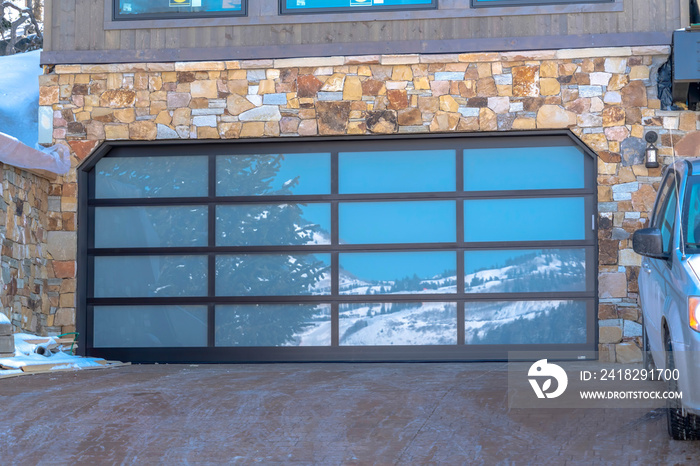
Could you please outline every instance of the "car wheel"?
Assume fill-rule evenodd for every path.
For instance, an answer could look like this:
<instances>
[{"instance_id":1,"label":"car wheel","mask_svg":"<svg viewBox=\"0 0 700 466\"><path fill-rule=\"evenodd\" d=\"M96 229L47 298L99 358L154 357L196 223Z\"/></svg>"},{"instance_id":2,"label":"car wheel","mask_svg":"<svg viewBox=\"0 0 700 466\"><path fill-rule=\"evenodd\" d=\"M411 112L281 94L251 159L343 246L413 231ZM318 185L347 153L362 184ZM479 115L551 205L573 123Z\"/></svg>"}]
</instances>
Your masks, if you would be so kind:
<instances>
[{"instance_id":1,"label":"car wheel","mask_svg":"<svg viewBox=\"0 0 700 466\"><path fill-rule=\"evenodd\" d=\"M655 370L655 365L651 354L649 342L645 322L642 326L643 329L642 342L643 368L647 370Z\"/></svg>"},{"instance_id":2,"label":"car wheel","mask_svg":"<svg viewBox=\"0 0 700 466\"><path fill-rule=\"evenodd\" d=\"M679 399L667 399L667 423L669 435L675 440L695 440L700 439L700 417L689 413L684 413ZM671 340L667 333L665 337L666 361L666 369L671 373L675 368L675 364ZM667 388L669 392L678 392L678 381L671 377L667 381Z\"/></svg>"}]
</instances>

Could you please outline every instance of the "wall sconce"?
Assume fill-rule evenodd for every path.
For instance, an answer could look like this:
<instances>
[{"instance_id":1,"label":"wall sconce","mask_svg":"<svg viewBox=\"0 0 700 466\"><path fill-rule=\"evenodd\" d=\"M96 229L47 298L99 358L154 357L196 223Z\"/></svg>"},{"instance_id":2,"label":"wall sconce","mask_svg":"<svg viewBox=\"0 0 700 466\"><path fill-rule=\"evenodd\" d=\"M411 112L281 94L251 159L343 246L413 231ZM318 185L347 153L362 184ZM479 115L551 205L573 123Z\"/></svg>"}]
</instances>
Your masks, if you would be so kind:
<instances>
[{"instance_id":1,"label":"wall sconce","mask_svg":"<svg viewBox=\"0 0 700 466\"><path fill-rule=\"evenodd\" d=\"M645 166L648 168L655 168L659 167L658 156L658 149L654 144L658 138L658 134L653 131L648 131L645 136L645 140L647 141L648 145L645 152Z\"/></svg>"}]
</instances>

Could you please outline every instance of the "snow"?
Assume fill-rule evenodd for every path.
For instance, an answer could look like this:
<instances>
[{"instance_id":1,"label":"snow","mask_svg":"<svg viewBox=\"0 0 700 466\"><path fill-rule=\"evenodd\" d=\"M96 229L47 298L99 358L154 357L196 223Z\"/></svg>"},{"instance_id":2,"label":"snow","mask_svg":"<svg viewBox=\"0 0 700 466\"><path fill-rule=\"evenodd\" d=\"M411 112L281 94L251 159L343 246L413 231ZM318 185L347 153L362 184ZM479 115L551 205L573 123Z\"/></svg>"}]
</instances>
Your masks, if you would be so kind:
<instances>
[{"instance_id":1,"label":"snow","mask_svg":"<svg viewBox=\"0 0 700 466\"><path fill-rule=\"evenodd\" d=\"M39 87L38 76L43 72L39 64L40 50L30 52L0 57L0 117L0 132L13 136L28 146L34 148L38 139L38 115Z\"/></svg>"},{"instance_id":2,"label":"snow","mask_svg":"<svg viewBox=\"0 0 700 466\"><path fill-rule=\"evenodd\" d=\"M14 368L7 370L0 370L0 377L24 373L20 368L26 366L50 364L56 365L50 370L60 370L71 369L76 370L101 367L108 367L98 362L105 359L99 358L83 357L69 354L60 351L52 354L49 357L33 352L38 345L30 343L25 340L30 340L47 338L25 333L14 334L15 348L15 356L8 358L0 358L0 365ZM50 339L48 343L55 343L55 340ZM69 346L64 350L68 351L71 347Z\"/></svg>"}]
</instances>

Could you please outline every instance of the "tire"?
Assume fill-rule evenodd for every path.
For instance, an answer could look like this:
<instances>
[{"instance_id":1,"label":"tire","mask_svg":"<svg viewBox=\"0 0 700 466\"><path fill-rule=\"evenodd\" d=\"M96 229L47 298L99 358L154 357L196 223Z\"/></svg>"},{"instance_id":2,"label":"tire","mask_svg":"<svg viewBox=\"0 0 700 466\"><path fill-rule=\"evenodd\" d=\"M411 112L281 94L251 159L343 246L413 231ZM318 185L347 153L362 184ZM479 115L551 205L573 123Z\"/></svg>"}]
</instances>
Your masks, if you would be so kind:
<instances>
[{"instance_id":1,"label":"tire","mask_svg":"<svg viewBox=\"0 0 700 466\"><path fill-rule=\"evenodd\" d=\"M667 399L667 425L669 435L675 440L696 440L700 439L700 416L688 413L684 414L680 400L676 399ZM666 369L671 373L675 368L675 364L671 340L667 333L665 336L666 362ZM667 380L667 390L674 392L678 391L678 381L672 377Z\"/></svg>"},{"instance_id":2,"label":"tire","mask_svg":"<svg viewBox=\"0 0 700 466\"><path fill-rule=\"evenodd\" d=\"M645 370L654 370L655 366L651 352L645 323L641 326L643 327L642 344L643 366Z\"/></svg>"}]
</instances>

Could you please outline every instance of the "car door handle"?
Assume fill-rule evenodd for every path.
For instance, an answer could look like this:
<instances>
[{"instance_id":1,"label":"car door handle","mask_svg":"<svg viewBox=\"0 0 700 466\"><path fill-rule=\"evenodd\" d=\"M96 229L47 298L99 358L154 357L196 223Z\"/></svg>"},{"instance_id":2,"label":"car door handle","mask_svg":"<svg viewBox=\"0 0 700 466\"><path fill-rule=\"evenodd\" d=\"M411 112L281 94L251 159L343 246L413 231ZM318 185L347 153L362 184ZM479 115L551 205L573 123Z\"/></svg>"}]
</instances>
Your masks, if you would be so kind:
<instances>
[{"instance_id":1,"label":"car door handle","mask_svg":"<svg viewBox=\"0 0 700 466\"><path fill-rule=\"evenodd\" d=\"M642 264L642 267L645 272L649 273L653 272L652 271L651 267L647 264Z\"/></svg>"}]
</instances>

